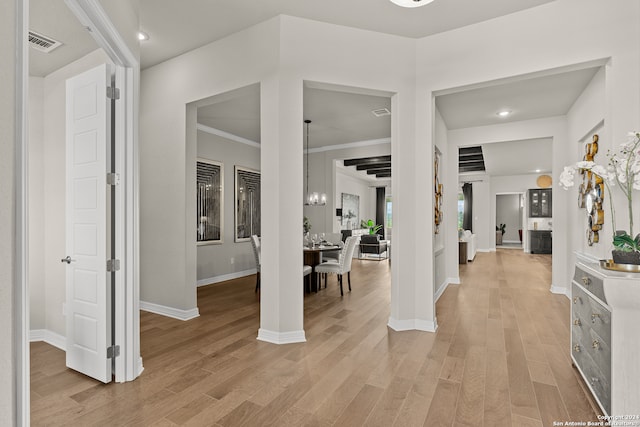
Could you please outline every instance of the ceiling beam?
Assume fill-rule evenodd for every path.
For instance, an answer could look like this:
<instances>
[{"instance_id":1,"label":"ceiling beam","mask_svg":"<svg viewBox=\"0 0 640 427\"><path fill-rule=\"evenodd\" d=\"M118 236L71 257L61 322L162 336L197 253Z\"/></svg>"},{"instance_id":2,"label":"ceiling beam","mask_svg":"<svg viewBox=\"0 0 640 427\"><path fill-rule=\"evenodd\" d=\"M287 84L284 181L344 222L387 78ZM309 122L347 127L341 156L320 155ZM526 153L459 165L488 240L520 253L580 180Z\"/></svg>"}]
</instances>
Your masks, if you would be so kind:
<instances>
[{"instance_id":1,"label":"ceiling beam","mask_svg":"<svg viewBox=\"0 0 640 427\"><path fill-rule=\"evenodd\" d=\"M391 172L391 168L377 168L375 169L370 169L365 172L369 175L370 175L389 172L389 173Z\"/></svg>"},{"instance_id":2,"label":"ceiling beam","mask_svg":"<svg viewBox=\"0 0 640 427\"><path fill-rule=\"evenodd\" d=\"M344 166L354 166L366 164L387 163L391 162L391 155L381 156L363 158L347 159L344 160Z\"/></svg>"},{"instance_id":3,"label":"ceiling beam","mask_svg":"<svg viewBox=\"0 0 640 427\"><path fill-rule=\"evenodd\" d=\"M356 170L360 171L365 170L383 168L391 168L391 164L390 162L388 163L384 163L364 164L360 164L356 166Z\"/></svg>"},{"instance_id":4,"label":"ceiling beam","mask_svg":"<svg viewBox=\"0 0 640 427\"><path fill-rule=\"evenodd\" d=\"M390 178L391 176L391 171L387 171L389 172L384 172L376 174L376 178Z\"/></svg>"}]
</instances>

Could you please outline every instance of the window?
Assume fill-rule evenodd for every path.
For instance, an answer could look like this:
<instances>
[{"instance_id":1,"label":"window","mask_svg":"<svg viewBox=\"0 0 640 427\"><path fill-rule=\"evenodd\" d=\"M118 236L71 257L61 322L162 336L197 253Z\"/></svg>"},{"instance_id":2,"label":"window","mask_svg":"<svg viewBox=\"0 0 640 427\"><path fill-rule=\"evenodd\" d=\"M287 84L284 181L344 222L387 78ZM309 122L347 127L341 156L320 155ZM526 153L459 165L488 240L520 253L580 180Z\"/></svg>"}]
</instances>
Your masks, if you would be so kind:
<instances>
[{"instance_id":1,"label":"window","mask_svg":"<svg viewBox=\"0 0 640 427\"><path fill-rule=\"evenodd\" d=\"M464 208L464 197L462 192L461 191L458 195L458 204L457 213L458 211L457 219L458 217L457 223L458 229L462 229L463 228Z\"/></svg>"},{"instance_id":2,"label":"window","mask_svg":"<svg viewBox=\"0 0 640 427\"><path fill-rule=\"evenodd\" d=\"M385 215L386 219L386 228L392 228L392 201L390 196L387 196L386 199Z\"/></svg>"}]
</instances>

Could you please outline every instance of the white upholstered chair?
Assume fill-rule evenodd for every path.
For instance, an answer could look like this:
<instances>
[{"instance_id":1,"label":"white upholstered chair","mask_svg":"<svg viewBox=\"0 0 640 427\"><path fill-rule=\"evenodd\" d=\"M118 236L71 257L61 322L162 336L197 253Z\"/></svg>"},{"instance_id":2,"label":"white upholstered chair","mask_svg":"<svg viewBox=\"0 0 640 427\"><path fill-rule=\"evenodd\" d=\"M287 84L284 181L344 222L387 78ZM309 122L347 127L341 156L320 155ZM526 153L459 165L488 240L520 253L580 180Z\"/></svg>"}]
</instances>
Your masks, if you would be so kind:
<instances>
[{"instance_id":1,"label":"white upholstered chair","mask_svg":"<svg viewBox=\"0 0 640 427\"><path fill-rule=\"evenodd\" d=\"M325 233L325 241L332 244L340 246L342 248L344 248L344 244L342 241L342 233ZM335 251L325 252L321 255L323 260L332 261L338 262L340 254L342 250L340 251Z\"/></svg>"},{"instance_id":2,"label":"white upholstered chair","mask_svg":"<svg viewBox=\"0 0 640 427\"><path fill-rule=\"evenodd\" d=\"M337 274L341 295L343 295L343 284L342 279L344 274L347 274L349 290L351 292L350 273L353 255L356 246L358 242L358 236L350 236L346 239L344 248L340 253L339 259L337 262L331 261L325 262L315 267L316 274ZM326 278L325 276L325 288L326 286Z\"/></svg>"},{"instance_id":3,"label":"white upholstered chair","mask_svg":"<svg viewBox=\"0 0 640 427\"><path fill-rule=\"evenodd\" d=\"M260 253L261 249L261 245L260 238L256 235L252 235L250 237L253 250L256 264L257 275L255 292L259 291L260 285L260 275L261 257Z\"/></svg>"}]
</instances>

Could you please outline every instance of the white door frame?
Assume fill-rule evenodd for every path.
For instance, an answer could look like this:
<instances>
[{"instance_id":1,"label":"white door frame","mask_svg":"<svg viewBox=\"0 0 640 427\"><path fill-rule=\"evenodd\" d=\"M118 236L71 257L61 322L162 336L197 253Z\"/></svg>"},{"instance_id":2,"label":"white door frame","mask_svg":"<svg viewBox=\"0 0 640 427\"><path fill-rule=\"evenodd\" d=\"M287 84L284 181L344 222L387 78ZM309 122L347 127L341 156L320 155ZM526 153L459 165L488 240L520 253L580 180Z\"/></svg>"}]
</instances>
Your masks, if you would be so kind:
<instances>
[{"instance_id":1,"label":"white door frame","mask_svg":"<svg viewBox=\"0 0 640 427\"><path fill-rule=\"evenodd\" d=\"M138 152L138 114L139 61L126 44L103 9L98 0L64 0L82 25L90 29L90 34L116 65L116 72L123 85L120 90L123 107L116 121L116 152L115 167L121 183L116 186L116 253L122 268L116 273L116 342L122 349L120 356L115 359L115 375L118 382L130 381L139 376L143 369L140 353L139 305ZM29 316L29 300L27 275L28 251L27 227L28 221L27 138L26 125L28 94L28 51L27 34L29 22L29 0L15 0L17 39L17 73L19 81L16 90L17 136L16 171L16 285L14 301L15 318L14 329L15 336L14 353L16 364L15 406L17 425L30 425Z\"/></svg>"},{"instance_id":2,"label":"white door frame","mask_svg":"<svg viewBox=\"0 0 640 427\"><path fill-rule=\"evenodd\" d=\"M64 0L67 5L83 26L91 29L90 33L99 47L103 49L116 66L116 80L121 82L120 92L123 108L116 109L115 148L115 172L120 177L119 184L115 186L115 248L116 258L121 261L121 269L116 272L115 303L115 342L122 350L120 356L115 358L115 376L117 382L132 381L142 372L142 361L140 357L139 326L138 225L138 196L137 117L135 113L138 103L137 92L139 77L139 63L97 0Z\"/></svg>"}]
</instances>

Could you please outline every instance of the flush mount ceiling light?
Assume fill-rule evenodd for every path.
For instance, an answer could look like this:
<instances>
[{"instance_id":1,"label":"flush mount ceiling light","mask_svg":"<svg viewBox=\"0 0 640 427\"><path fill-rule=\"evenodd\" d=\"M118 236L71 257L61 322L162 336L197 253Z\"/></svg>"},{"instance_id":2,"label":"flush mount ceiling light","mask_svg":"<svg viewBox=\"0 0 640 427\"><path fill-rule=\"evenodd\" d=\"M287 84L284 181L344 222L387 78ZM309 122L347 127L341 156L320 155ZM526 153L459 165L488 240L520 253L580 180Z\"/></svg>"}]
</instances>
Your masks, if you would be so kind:
<instances>
[{"instance_id":1,"label":"flush mount ceiling light","mask_svg":"<svg viewBox=\"0 0 640 427\"><path fill-rule=\"evenodd\" d=\"M145 41L149 39L149 38L148 34L142 31L139 31L137 34L138 40L141 41Z\"/></svg>"},{"instance_id":2,"label":"flush mount ceiling light","mask_svg":"<svg viewBox=\"0 0 640 427\"><path fill-rule=\"evenodd\" d=\"M510 115L511 113L511 111L507 110L502 110L496 113L499 117L506 117Z\"/></svg>"},{"instance_id":3,"label":"flush mount ceiling light","mask_svg":"<svg viewBox=\"0 0 640 427\"><path fill-rule=\"evenodd\" d=\"M402 7L411 8L418 7L426 5L430 3L435 0L389 0L391 1L395 4Z\"/></svg>"}]
</instances>

